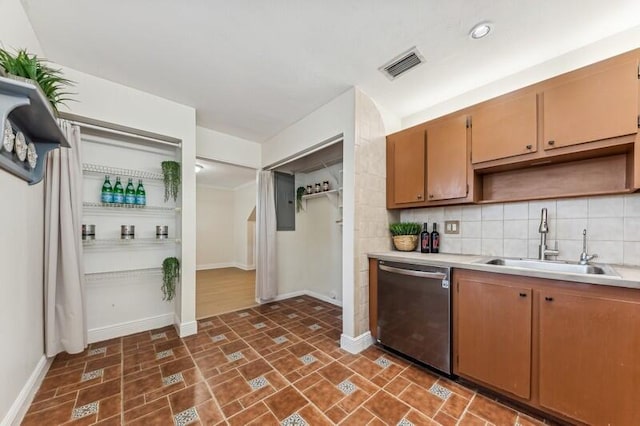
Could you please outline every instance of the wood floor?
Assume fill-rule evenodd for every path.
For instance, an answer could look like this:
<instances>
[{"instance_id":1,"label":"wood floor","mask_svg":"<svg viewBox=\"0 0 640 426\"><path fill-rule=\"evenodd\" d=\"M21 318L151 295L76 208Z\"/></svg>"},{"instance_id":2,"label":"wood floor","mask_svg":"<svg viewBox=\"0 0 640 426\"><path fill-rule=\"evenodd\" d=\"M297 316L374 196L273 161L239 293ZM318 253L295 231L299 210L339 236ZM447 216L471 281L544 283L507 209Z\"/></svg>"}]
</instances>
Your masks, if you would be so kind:
<instances>
[{"instance_id":1,"label":"wood floor","mask_svg":"<svg viewBox=\"0 0 640 426\"><path fill-rule=\"evenodd\" d=\"M255 298L255 270L251 271L247 271L236 268L222 268L220 269L204 270L196 272L196 318L199 319L224 313L254 306L257 304Z\"/></svg>"}]
</instances>

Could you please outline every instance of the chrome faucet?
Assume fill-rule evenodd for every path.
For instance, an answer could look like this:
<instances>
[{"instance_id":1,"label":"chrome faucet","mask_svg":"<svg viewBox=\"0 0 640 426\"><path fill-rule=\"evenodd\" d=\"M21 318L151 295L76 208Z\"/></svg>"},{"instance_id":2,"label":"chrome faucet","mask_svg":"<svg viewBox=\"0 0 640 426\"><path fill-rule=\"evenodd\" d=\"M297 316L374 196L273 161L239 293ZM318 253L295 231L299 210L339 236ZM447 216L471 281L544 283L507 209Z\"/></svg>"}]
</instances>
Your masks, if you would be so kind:
<instances>
[{"instance_id":1,"label":"chrome faucet","mask_svg":"<svg viewBox=\"0 0 640 426\"><path fill-rule=\"evenodd\" d=\"M546 240L549 229L547 221L547 208L542 208L541 215L541 221L539 226L540 240L538 259L544 261L547 256L556 256L560 253L557 248L557 240L554 249L548 249Z\"/></svg>"},{"instance_id":2,"label":"chrome faucet","mask_svg":"<svg viewBox=\"0 0 640 426\"><path fill-rule=\"evenodd\" d=\"M590 255L587 253L587 249L586 236L587 231L585 228L583 231L583 249L581 255L580 253L580 258L579 262L581 265L585 265L589 263L589 261L597 257L598 255L596 254Z\"/></svg>"}]
</instances>

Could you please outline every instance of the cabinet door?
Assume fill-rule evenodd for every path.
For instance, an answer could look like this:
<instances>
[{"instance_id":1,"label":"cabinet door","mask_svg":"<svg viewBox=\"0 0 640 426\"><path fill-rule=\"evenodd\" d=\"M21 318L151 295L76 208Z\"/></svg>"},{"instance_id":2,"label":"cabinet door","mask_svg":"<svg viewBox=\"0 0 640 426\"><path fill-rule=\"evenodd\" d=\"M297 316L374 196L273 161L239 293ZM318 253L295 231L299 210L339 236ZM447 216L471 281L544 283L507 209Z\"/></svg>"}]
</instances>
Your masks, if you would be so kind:
<instances>
[{"instance_id":1,"label":"cabinet door","mask_svg":"<svg viewBox=\"0 0 640 426\"><path fill-rule=\"evenodd\" d=\"M589 76L570 81L545 91L543 95L544 114L544 149L550 149L637 133L638 127L638 66L636 62L627 62Z\"/></svg>"},{"instance_id":2,"label":"cabinet door","mask_svg":"<svg viewBox=\"0 0 640 426\"><path fill-rule=\"evenodd\" d=\"M530 288L522 288L515 286L495 284L471 280L458 280L457 305L457 356L458 374L475 379L522 398L530 399L531 367L531 332L532 310L532 292Z\"/></svg>"},{"instance_id":3,"label":"cabinet door","mask_svg":"<svg viewBox=\"0 0 640 426\"><path fill-rule=\"evenodd\" d=\"M530 93L524 96L506 100L498 100L487 103L474 110L472 114L472 164L516 156L537 151L537 100L536 93Z\"/></svg>"},{"instance_id":4,"label":"cabinet door","mask_svg":"<svg viewBox=\"0 0 640 426\"><path fill-rule=\"evenodd\" d=\"M425 197L425 134L423 129L418 130L410 130L389 136L389 141L392 145L393 153L393 159L392 164L394 200L396 204L412 203L424 201Z\"/></svg>"},{"instance_id":5,"label":"cabinet door","mask_svg":"<svg viewBox=\"0 0 640 426\"><path fill-rule=\"evenodd\" d=\"M467 139L466 116L461 116L428 126L426 133L427 137L427 183L428 201L444 200L467 197Z\"/></svg>"},{"instance_id":6,"label":"cabinet door","mask_svg":"<svg viewBox=\"0 0 640 426\"><path fill-rule=\"evenodd\" d=\"M640 411L638 407L638 394L640 387L640 303L590 296L575 295L543 290L539 298L540 344L540 404L547 408L588 424L615 425L640 425Z\"/></svg>"}]
</instances>

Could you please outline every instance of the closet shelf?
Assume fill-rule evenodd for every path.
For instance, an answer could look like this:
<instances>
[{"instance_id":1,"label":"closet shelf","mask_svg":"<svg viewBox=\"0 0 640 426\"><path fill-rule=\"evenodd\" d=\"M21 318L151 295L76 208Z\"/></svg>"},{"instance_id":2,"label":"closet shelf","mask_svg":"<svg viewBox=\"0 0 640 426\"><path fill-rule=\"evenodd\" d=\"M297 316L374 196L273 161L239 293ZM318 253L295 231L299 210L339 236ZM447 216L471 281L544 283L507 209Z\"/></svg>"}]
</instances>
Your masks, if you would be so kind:
<instances>
[{"instance_id":1,"label":"closet shelf","mask_svg":"<svg viewBox=\"0 0 640 426\"><path fill-rule=\"evenodd\" d=\"M145 205L146 206L127 204L91 202L83 202L83 208L85 213L108 214L122 214L159 215L171 215L182 210L178 207L153 206Z\"/></svg>"},{"instance_id":2,"label":"closet shelf","mask_svg":"<svg viewBox=\"0 0 640 426\"><path fill-rule=\"evenodd\" d=\"M82 240L84 249L112 248L139 247L145 246L150 247L156 247L167 246L171 244L180 244L181 240L173 238L166 239L146 238L138 238L134 239L108 239Z\"/></svg>"},{"instance_id":3,"label":"closet shelf","mask_svg":"<svg viewBox=\"0 0 640 426\"><path fill-rule=\"evenodd\" d=\"M154 172L120 168L110 167L102 165L84 163L82 167L84 174L94 174L127 177L151 180L156 180L163 181L164 179L163 174Z\"/></svg>"},{"instance_id":4,"label":"closet shelf","mask_svg":"<svg viewBox=\"0 0 640 426\"><path fill-rule=\"evenodd\" d=\"M311 194L304 195L301 197L305 204L305 211L306 209L306 204L307 200L320 198L326 196L329 200L334 206L338 207L339 201L339 190L335 189Z\"/></svg>"},{"instance_id":5,"label":"closet shelf","mask_svg":"<svg viewBox=\"0 0 640 426\"><path fill-rule=\"evenodd\" d=\"M115 280L119 279L141 277L141 276L162 275L162 268L143 268L145 269L121 270L117 270L105 272L93 273L85 273L85 281L90 282L95 282L109 280Z\"/></svg>"}]
</instances>

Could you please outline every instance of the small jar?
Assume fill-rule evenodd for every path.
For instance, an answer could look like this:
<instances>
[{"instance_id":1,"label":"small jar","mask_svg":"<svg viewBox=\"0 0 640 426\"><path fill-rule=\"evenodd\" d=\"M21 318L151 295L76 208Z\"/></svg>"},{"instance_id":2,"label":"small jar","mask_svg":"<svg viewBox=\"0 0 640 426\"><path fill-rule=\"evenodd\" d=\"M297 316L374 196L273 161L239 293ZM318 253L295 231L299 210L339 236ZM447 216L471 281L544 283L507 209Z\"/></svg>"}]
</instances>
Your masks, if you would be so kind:
<instances>
[{"instance_id":1,"label":"small jar","mask_svg":"<svg viewBox=\"0 0 640 426\"><path fill-rule=\"evenodd\" d=\"M91 224L92 225L87 225L83 224L82 227L82 240L95 240L95 225Z\"/></svg>"},{"instance_id":2,"label":"small jar","mask_svg":"<svg viewBox=\"0 0 640 426\"><path fill-rule=\"evenodd\" d=\"M328 191L329 189L329 181L323 181L322 186L322 191Z\"/></svg>"},{"instance_id":3,"label":"small jar","mask_svg":"<svg viewBox=\"0 0 640 426\"><path fill-rule=\"evenodd\" d=\"M311 194L313 193L313 189L312 185L307 185L306 188L306 192L307 194Z\"/></svg>"},{"instance_id":4,"label":"small jar","mask_svg":"<svg viewBox=\"0 0 640 426\"><path fill-rule=\"evenodd\" d=\"M315 193L317 193L321 192L321 185L320 183L316 183L315 186Z\"/></svg>"},{"instance_id":5,"label":"small jar","mask_svg":"<svg viewBox=\"0 0 640 426\"><path fill-rule=\"evenodd\" d=\"M160 226L156 226L156 239L168 239L168 226L166 225L158 225Z\"/></svg>"},{"instance_id":6,"label":"small jar","mask_svg":"<svg viewBox=\"0 0 640 426\"><path fill-rule=\"evenodd\" d=\"M121 239L126 240L136 239L135 238L135 225L121 225Z\"/></svg>"}]
</instances>

